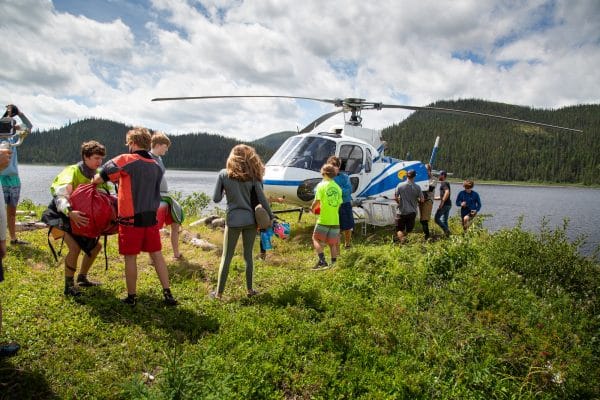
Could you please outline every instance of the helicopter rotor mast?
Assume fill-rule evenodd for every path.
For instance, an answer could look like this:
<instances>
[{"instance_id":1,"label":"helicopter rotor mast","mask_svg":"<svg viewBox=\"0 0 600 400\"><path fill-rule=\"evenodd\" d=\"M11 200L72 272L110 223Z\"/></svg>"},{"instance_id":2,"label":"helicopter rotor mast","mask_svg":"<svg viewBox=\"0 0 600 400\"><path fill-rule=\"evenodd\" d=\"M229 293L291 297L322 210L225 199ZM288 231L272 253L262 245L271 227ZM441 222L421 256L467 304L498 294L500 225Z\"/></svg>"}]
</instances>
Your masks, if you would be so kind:
<instances>
[{"instance_id":1,"label":"helicopter rotor mast","mask_svg":"<svg viewBox=\"0 0 600 400\"><path fill-rule=\"evenodd\" d=\"M347 124L355 126L361 126L362 118L360 115L362 110L381 110L385 108L396 108L414 111L425 111L447 113L458 115L467 115L484 117L542 127L551 128L576 132L583 132L582 130L515 118L477 112L445 108L426 106L422 107L405 105L385 104L378 102L368 102L364 99L359 98L331 99L324 99L307 97L276 95L226 95L222 96L205 96L183 97L173 97L155 98L150 101L171 101L184 100L207 99L246 98L278 98L295 99L316 101L328 103L342 109L324 114L313 121L298 133L306 133L311 131L328 119L341 112L350 112L351 114Z\"/></svg>"}]
</instances>

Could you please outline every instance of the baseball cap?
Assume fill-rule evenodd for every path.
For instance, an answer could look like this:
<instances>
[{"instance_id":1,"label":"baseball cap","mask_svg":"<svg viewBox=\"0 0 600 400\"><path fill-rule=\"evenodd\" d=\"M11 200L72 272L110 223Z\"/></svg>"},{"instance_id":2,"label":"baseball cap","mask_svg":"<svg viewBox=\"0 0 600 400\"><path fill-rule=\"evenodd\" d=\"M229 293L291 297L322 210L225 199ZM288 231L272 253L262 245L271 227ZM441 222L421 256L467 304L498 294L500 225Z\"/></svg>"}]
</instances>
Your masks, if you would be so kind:
<instances>
[{"instance_id":1,"label":"baseball cap","mask_svg":"<svg viewBox=\"0 0 600 400\"><path fill-rule=\"evenodd\" d=\"M416 171L413 169L411 169L407 171L407 177L412 178L416 176Z\"/></svg>"}]
</instances>

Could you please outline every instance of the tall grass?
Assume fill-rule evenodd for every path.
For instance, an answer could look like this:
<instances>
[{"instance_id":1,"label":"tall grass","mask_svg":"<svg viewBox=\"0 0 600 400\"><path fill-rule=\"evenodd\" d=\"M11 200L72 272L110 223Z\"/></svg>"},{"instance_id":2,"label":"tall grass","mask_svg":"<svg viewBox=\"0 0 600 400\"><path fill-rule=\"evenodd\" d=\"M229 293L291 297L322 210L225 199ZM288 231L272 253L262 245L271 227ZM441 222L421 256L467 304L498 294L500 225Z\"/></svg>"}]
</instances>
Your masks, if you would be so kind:
<instances>
[{"instance_id":1,"label":"tall grass","mask_svg":"<svg viewBox=\"0 0 600 400\"><path fill-rule=\"evenodd\" d=\"M139 303L133 310L118 301L124 293L123 264L112 238L109 244L110 269L104 273L100 259L92 271L105 285L87 290L83 299L76 302L62 297L62 269L55 266L47 249L45 231L23 235L34 244L26 247L11 247L6 262L8 280L1 285L5 324L4 337L19 341L24 346L18 356L0 362L0 398L246 399L299 399L526 398L600 398L599 304L600 265L577 254L577 243L569 243L563 231L544 228L538 235L525 232L518 227L491 234L481 229L426 244L416 232L405 246L392 245L389 230L381 229L365 238L357 235L352 250L343 252L334 269L316 272L309 270L315 259L310 242L313 217L305 216L302 222L292 223L293 237L285 242L275 239L275 249L265 261L256 261L255 282L260 296L246 299L243 259L235 256L223 303L209 300L206 293L214 287L220 252L205 252L184 244L185 263L169 263L173 292L182 304L174 309L162 307L159 283L145 256L140 256ZM203 227L185 228L210 241L220 243L222 233Z\"/></svg>"}]
</instances>

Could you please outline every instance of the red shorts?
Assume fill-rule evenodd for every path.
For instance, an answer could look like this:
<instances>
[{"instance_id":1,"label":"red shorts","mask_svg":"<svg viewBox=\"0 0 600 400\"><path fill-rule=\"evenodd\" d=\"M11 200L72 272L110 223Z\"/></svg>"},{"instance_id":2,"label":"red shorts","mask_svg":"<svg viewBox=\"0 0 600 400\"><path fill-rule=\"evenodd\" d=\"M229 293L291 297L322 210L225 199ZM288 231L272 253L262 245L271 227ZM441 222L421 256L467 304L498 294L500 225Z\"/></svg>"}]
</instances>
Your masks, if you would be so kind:
<instances>
[{"instance_id":1,"label":"red shorts","mask_svg":"<svg viewBox=\"0 0 600 400\"><path fill-rule=\"evenodd\" d=\"M150 253L162 250L158 225L147 227L139 227L123 225L119 225L118 239L119 245L119 253L123 255L136 255L142 252L146 252Z\"/></svg>"},{"instance_id":2,"label":"red shorts","mask_svg":"<svg viewBox=\"0 0 600 400\"><path fill-rule=\"evenodd\" d=\"M170 207L168 203L161 201L159 207L157 211L157 221L158 221L157 225L159 229L163 227L165 225L171 225L173 222L172 216L170 211Z\"/></svg>"}]
</instances>

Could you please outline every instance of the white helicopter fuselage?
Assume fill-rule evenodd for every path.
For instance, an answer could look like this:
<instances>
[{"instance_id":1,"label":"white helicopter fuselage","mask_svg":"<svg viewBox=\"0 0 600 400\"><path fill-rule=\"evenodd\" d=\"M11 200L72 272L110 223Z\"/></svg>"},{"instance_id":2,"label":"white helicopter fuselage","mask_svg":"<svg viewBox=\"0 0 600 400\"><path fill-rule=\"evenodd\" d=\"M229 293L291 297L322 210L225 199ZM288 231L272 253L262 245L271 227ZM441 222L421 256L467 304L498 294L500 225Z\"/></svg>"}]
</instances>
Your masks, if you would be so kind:
<instances>
[{"instance_id":1,"label":"white helicopter fuselage","mask_svg":"<svg viewBox=\"0 0 600 400\"><path fill-rule=\"evenodd\" d=\"M365 128L346 125L343 130L339 128L336 133L326 132L302 134L291 137L285 142L267 163L264 179L265 194L272 199L282 199L287 203L307 207L312 203L314 196L314 188L321 180L320 168L330 156L337 155L342 161L342 170L349 175L352 185L352 199L356 205L367 199L380 198L394 199L394 192L397 185L406 180L406 172L412 168L418 173L415 182L424 189L429 185L429 179L424 164L418 161L403 161L383 155L384 146L378 131Z\"/></svg>"}]
</instances>

